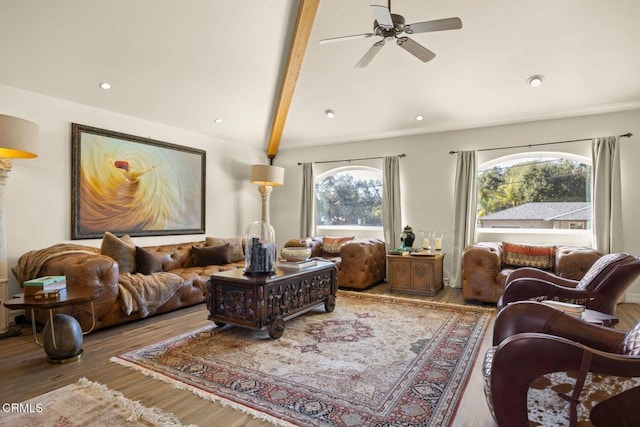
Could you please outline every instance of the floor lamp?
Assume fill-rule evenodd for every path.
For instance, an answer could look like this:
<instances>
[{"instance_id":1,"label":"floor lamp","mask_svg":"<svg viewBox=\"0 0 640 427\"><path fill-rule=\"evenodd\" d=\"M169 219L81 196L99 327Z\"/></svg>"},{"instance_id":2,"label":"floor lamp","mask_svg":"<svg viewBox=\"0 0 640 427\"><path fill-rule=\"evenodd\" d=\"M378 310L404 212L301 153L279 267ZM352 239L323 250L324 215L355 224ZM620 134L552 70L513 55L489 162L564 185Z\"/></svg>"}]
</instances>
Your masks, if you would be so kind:
<instances>
[{"instance_id":1,"label":"floor lamp","mask_svg":"<svg viewBox=\"0 0 640 427\"><path fill-rule=\"evenodd\" d=\"M273 186L282 186L284 178L284 168L271 165L264 165L260 164L251 166L251 183L259 185L259 190L261 194L262 204L262 221L270 224L269 207L270 194Z\"/></svg>"},{"instance_id":2,"label":"floor lamp","mask_svg":"<svg viewBox=\"0 0 640 427\"><path fill-rule=\"evenodd\" d=\"M10 116L0 114L0 301L0 336L9 335L9 314L3 303L9 298L6 234L5 201L5 184L12 166L11 159L21 159L38 157L35 153L38 140L38 126L30 121Z\"/></svg>"}]
</instances>

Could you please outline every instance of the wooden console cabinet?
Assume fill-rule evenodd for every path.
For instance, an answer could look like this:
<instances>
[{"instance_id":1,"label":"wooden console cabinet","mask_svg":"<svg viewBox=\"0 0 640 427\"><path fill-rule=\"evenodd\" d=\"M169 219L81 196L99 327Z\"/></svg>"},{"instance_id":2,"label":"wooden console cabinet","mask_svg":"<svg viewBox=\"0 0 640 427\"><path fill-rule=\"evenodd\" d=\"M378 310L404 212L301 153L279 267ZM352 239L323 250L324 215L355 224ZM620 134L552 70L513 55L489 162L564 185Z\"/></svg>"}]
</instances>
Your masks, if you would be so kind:
<instances>
[{"instance_id":1,"label":"wooden console cabinet","mask_svg":"<svg viewBox=\"0 0 640 427\"><path fill-rule=\"evenodd\" d=\"M388 278L392 292L401 292L432 296L443 287L443 265L444 253L438 253L431 256L413 255L406 256L396 255L387 255L389 271Z\"/></svg>"}]
</instances>

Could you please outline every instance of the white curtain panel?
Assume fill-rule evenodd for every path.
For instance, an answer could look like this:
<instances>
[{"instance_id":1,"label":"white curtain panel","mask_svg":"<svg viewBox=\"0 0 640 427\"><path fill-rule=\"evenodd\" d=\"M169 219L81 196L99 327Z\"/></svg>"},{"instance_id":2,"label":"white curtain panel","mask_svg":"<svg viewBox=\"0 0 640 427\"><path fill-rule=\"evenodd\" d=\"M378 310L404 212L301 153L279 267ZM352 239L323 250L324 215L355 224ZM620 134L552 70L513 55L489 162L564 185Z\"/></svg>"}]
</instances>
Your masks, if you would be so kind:
<instances>
[{"instance_id":1,"label":"white curtain panel","mask_svg":"<svg viewBox=\"0 0 640 427\"><path fill-rule=\"evenodd\" d=\"M383 231L387 250L392 250L399 246L400 242L400 235L402 231L401 216L400 164L400 156L389 156L384 158L383 171L383 198L382 202L383 208Z\"/></svg>"},{"instance_id":2,"label":"white curtain panel","mask_svg":"<svg viewBox=\"0 0 640 427\"><path fill-rule=\"evenodd\" d=\"M621 187L619 141L619 136L595 138L592 142L592 216L593 244L595 249L604 253L610 253L619 251L621 238Z\"/></svg>"},{"instance_id":3,"label":"white curtain panel","mask_svg":"<svg viewBox=\"0 0 640 427\"><path fill-rule=\"evenodd\" d=\"M303 163L302 199L301 206L301 214L300 237L313 237L316 233L316 218L315 187L313 167L313 163Z\"/></svg>"},{"instance_id":4,"label":"white curtain panel","mask_svg":"<svg viewBox=\"0 0 640 427\"><path fill-rule=\"evenodd\" d=\"M464 248L474 243L476 235L476 215L477 207L476 203L477 159L476 151L460 151L457 155L457 161L455 181L454 200L453 250L452 257L452 272L450 280L450 286L459 288L461 285L461 262L462 252Z\"/></svg>"}]
</instances>

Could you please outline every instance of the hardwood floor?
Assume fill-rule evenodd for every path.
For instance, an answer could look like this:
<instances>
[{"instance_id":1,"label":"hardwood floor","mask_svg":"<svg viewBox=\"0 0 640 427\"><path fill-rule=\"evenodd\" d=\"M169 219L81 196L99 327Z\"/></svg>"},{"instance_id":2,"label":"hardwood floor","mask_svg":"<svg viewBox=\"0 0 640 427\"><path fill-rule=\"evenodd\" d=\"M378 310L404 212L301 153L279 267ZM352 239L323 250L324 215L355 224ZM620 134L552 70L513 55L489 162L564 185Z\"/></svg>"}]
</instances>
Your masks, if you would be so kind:
<instances>
[{"instance_id":1,"label":"hardwood floor","mask_svg":"<svg viewBox=\"0 0 640 427\"><path fill-rule=\"evenodd\" d=\"M78 362L60 365L46 363L43 350L34 344L30 327L21 327L22 336L0 339L0 403L19 402L77 381L81 377L101 383L148 407L155 406L165 411L174 413L183 423L201 426L260 426L269 425L248 415L198 397L191 392L175 389L162 381L154 380L132 370L108 361L111 357L209 324L205 304L92 333L84 337L84 355ZM490 343L492 325L489 325L471 378L462 399L454 425L459 426L494 426L484 399L480 368L484 354ZM625 303L618 306L619 329L628 330L640 317L640 305ZM459 289L444 288L433 297L414 297L422 299L461 304L465 304ZM377 294L389 294L389 286L384 282L365 291Z\"/></svg>"}]
</instances>

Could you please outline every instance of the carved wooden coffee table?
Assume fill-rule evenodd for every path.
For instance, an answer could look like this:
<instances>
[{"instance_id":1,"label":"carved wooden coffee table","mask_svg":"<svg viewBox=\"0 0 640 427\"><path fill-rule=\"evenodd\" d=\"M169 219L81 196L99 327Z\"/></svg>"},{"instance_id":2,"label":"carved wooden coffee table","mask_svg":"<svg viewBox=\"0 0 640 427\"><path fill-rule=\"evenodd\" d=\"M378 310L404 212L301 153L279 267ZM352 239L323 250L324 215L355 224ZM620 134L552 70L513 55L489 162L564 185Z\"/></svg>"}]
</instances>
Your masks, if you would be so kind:
<instances>
[{"instance_id":1,"label":"carved wooden coffee table","mask_svg":"<svg viewBox=\"0 0 640 427\"><path fill-rule=\"evenodd\" d=\"M332 312L335 307L337 287L337 269L333 263L318 261L317 265L298 270L277 268L273 274L245 275L241 268L213 274L208 284L207 307L210 313L208 318L221 327L227 324L260 330L267 328L271 338L280 338L284 331L284 322L322 304L327 312Z\"/></svg>"}]
</instances>

